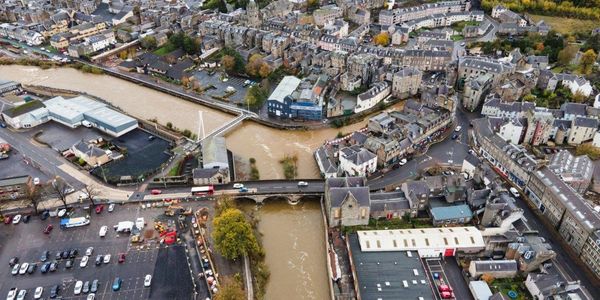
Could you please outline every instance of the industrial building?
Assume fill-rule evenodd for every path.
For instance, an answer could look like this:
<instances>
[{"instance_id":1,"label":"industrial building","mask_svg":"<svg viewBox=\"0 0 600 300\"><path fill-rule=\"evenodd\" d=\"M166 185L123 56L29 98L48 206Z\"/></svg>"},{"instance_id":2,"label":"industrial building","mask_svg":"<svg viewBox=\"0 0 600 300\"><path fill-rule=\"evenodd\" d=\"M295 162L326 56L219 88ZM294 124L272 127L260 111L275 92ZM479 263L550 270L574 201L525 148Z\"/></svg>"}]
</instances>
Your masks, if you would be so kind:
<instances>
[{"instance_id":1,"label":"industrial building","mask_svg":"<svg viewBox=\"0 0 600 300\"><path fill-rule=\"evenodd\" d=\"M42 102L36 100L27 103L23 105L11 108L2 112L2 115L7 124L14 128L31 128L47 122L51 120L62 124L71 128L75 128L80 126L93 127L114 137L118 137L138 127L138 121L133 118L109 108L107 104L83 96L79 96L69 99L59 96Z\"/></svg>"}]
</instances>

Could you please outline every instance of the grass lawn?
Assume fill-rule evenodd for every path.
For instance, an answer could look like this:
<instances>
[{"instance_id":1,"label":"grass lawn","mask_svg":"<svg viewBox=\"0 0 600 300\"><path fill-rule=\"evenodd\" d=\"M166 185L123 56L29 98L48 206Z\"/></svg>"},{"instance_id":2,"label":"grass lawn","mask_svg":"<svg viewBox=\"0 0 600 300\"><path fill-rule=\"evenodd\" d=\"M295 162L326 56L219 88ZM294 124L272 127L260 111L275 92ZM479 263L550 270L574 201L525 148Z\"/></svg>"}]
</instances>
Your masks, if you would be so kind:
<instances>
[{"instance_id":1,"label":"grass lawn","mask_svg":"<svg viewBox=\"0 0 600 300\"><path fill-rule=\"evenodd\" d=\"M526 289L524 285L524 278L520 277L515 278L495 279L490 285L492 292L500 292L506 296L510 290L517 292L516 300L526 300L533 299L529 293Z\"/></svg>"},{"instance_id":2,"label":"grass lawn","mask_svg":"<svg viewBox=\"0 0 600 300\"><path fill-rule=\"evenodd\" d=\"M464 40L464 36L462 35L452 35L451 38L452 41L457 41Z\"/></svg>"},{"instance_id":3,"label":"grass lawn","mask_svg":"<svg viewBox=\"0 0 600 300\"><path fill-rule=\"evenodd\" d=\"M166 43L166 44L159 48L154 51L153 53L160 56L163 56L177 49L177 47L169 42Z\"/></svg>"},{"instance_id":4,"label":"grass lawn","mask_svg":"<svg viewBox=\"0 0 600 300\"><path fill-rule=\"evenodd\" d=\"M535 22L537 22L543 19L553 29L562 34L565 34L577 32L589 32L595 28L597 28L599 25L598 21L588 20L583 20L571 18L557 17L546 16L536 15L530 15Z\"/></svg>"}]
</instances>

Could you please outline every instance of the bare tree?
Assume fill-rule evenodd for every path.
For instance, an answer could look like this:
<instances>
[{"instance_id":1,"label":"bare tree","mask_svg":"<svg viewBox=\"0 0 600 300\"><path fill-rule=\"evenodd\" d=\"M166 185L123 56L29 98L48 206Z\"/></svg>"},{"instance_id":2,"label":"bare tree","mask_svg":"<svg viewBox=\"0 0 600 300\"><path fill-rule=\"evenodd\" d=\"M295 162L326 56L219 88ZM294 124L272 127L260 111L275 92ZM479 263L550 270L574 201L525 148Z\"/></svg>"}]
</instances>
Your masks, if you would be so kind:
<instances>
[{"instance_id":1,"label":"bare tree","mask_svg":"<svg viewBox=\"0 0 600 300\"><path fill-rule=\"evenodd\" d=\"M41 191L36 187L38 186L33 186L32 188L28 189L26 189L26 196L27 198L31 203L34 210L34 214L37 215L38 213L38 207L40 203L42 197L41 196Z\"/></svg>"},{"instance_id":2,"label":"bare tree","mask_svg":"<svg viewBox=\"0 0 600 300\"><path fill-rule=\"evenodd\" d=\"M58 177L56 177L52 182L53 192L54 190L54 195L56 195L63 204L64 208L68 207L67 206L67 203L66 196L69 189L70 188L62 178Z\"/></svg>"},{"instance_id":3,"label":"bare tree","mask_svg":"<svg viewBox=\"0 0 600 300\"><path fill-rule=\"evenodd\" d=\"M90 201L93 207L94 205L94 208L96 204L94 200L98 195L99 197L100 191L95 184L91 184L90 185L86 185L84 188L84 191L87 197Z\"/></svg>"}]
</instances>

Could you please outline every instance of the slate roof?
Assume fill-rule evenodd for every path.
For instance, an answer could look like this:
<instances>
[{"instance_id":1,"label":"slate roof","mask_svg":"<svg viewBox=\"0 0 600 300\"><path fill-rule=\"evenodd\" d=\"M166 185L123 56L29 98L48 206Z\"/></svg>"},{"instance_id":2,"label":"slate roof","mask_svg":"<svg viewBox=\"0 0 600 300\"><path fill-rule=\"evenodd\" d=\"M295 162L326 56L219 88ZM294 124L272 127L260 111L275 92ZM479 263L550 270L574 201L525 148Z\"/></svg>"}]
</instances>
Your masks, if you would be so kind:
<instances>
[{"instance_id":1,"label":"slate roof","mask_svg":"<svg viewBox=\"0 0 600 300\"><path fill-rule=\"evenodd\" d=\"M340 207L343 202L351 195L357 200L360 206L369 206L370 204L369 187L365 183L366 179L363 177L344 177L342 178L328 178L327 180L328 190L325 192L329 193L329 197L332 207Z\"/></svg>"}]
</instances>

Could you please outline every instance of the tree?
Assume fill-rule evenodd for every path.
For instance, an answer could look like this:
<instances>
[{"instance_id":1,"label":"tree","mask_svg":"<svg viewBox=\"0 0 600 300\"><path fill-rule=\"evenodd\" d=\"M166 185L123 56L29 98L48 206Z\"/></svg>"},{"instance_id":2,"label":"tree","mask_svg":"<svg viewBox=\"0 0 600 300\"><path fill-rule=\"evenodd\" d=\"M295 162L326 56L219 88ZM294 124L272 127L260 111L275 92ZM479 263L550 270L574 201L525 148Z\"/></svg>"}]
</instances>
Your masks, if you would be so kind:
<instances>
[{"instance_id":1,"label":"tree","mask_svg":"<svg viewBox=\"0 0 600 300\"><path fill-rule=\"evenodd\" d=\"M128 56L128 52L125 50L121 51L119 53L119 57L122 61L123 60L127 59Z\"/></svg>"},{"instance_id":2,"label":"tree","mask_svg":"<svg viewBox=\"0 0 600 300\"><path fill-rule=\"evenodd\" d=\"M157 42L155 37L153 36L145 36L145 37L141 39L140 43L141 47L147 50L155 49L157 46Z\"/></svg>"},{"instance_id":3,"label":"tree","mask_svg":"<svg viewBox=\"0 0 600 300\"><path fill-rule=\"evenodd\" d=\"M186 35L184 38L181 46L186 53L189 54L194 54L198 52L199 50L199 43L196 39Z\"/></svg>"},{"instance_id":4,"label":"tree","mask_svg":"<svg viewBox=\"0 0 600 300\"><path fill-rule=\"evenodd\" d=\"M250 57L246 66L246 73L251 76L257 76L260 68L261 67L263 62L262 57L260 54L256 53L251 56Z\"/></svg>"},{"instance_id":5,"label":"tree","mask_svg":"<svg viewBox=\"0 0 600 300\"><path fill-rule=\"evenodd\" d=\"M230 72L234 70L235 68L235 59L233 56L229 55L224 55L221 59L221 64L225 69L228 72Z\"/></svg>"},{"instance_id":6,"label":"tree","mask_svg":"<svg viewBox=\"0 0 600 300\"><path fill-rule=\"evenodd\" d=\"M569 45L566 47L558 53L557 63L564 66L568 65L573 59L578 51L578 47L574 45Z\"/></svg>"},{"instance_id":7,"label":"tree","mask_svg":"<svg viewBox=\"0 0 600 300\"><path fill-rule=\"evenodd\" d=\"M63 204L64 208L68 207L67 206L66 196L70 188L65 181L61 178L57 176L52 182L52 189L53 187L54 194Z\"/></svg>"},{"instance_id":8,"label":"tree","mask_svg":"<svg viewBox=\"0 0 600 300\"><path fill-rule=\"evenodd\" d=\"M242 287L241 282L233 278L225 277L221 280L220 289L219 291L214 297L215 300L234 300L245 299L246 295Z\"/></svg>"},{"instance_id":9,"label":"tree","mask_svg":"<svg viewBox=\"0 0 600 300\"><path fill-rule=\"evenodd\" d=\"M592 68L597 58L597 55L593 49L589 49L582 55L580 63L580 66L582 73L586 74L590 74L592 70Z\"/></svg>"},{"instance_id":10,"label":"tree","mask_svg":"<svg viewBox=\"0 0 600 300\"><path fill-rule=\"evenodd\" d=\"M239 209L229 208L224 211L213 220L213 227L214 227L212 235L215 243L215 247L221 255L228 259L236 259L245 255L253 254L259 251L259 246L255 235L250 224L246 219L244 215Z\"/></svg>"},{"instance_id":11,"label":"tree","mask_svg":"<svg viewBox=\"0 0 600 300\"><path fill-rule=\"evenodd\" d=\"M246 105L253 108L260 108L266 100L268 96L268 91L264 88L257 85L252 85L248 90L245 99Z\"/></svg>"},{"instance_id":12,"label":"tree","mask_svg":"<svg viewBox=\"0 0 600 300\"><path fill-rule=\"evenodd\" d=\"M83 189L86 196L93 206L95 207L96 203L95 203L94 199L99 196L100 192L98 188L97 188L95 184L89 184L91 185L86 185Z\"/></svg>"},{"instance_id":13,"label":"tree","mask_svg":"<svg viewBox=\"0 0 600 300\"><path fill-rule=\"evenodd\" d=\"M390 36L388 32L382 32L378 34L373 38L373 40L374 44L382 46L388 46L390 42Z\"/></svg>"},{"instance_id":14,"label":"tree","mask_svg":"<svg viewBox=\"0 0 600 300\"><path fill-rule=\"evenodd\" d=\"M38 215L38 207L42 197L41 196L41 191L36 187L38 186L33 186L32 188L28 189L26 189L26 196L29 201L30 201L32 206L34 210L34 214Z\"/></svg>"},{"instance_id":15,"label":"tree","mask_svg":"<svg viewBox=\"0 0 600 300\"><path fill-rule=\"evenodd\" d=\"M216 201L215 210L215 216L219 216L225 211L229 209L233 209L236 207L234 199L229 195L227 194L221 194L221 195L217 197Z\"/></svg>"},{"instance_id":16,"label":"tree","mask_svg":"<svg viewBox=\"0 0 600 300\"><path fill-rule=\"evenodd\" d=\"M182 76L180 81L183 87L188 88L189 88L190 84L190 80L188 76L184 75Z\"/></svg>"},{"instance_id":17,"label":"tree","mask_svg":"<svg viewBox=\"0 0 600 300\"><path fill-rule=\"evenodd\" d=\"M271 69L268 64L267 64L263 62L259 69L258 74L261 78L265 78L269 76L271 72Z\"/></svg>"},{"instance_id":18,"label":"tree","mask_svg":"<svg viewBox=\"0 0 600 300\"><path fill-rule=\"evenodd\" d=\"M535 95L529 94L527 95L525 95L522 99L523 101L528 102L535 102L535 101L537 97Z\"/></svg>"}]
</instances>

